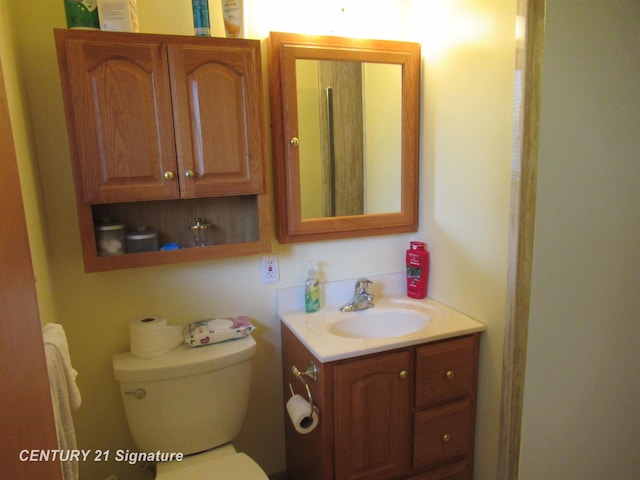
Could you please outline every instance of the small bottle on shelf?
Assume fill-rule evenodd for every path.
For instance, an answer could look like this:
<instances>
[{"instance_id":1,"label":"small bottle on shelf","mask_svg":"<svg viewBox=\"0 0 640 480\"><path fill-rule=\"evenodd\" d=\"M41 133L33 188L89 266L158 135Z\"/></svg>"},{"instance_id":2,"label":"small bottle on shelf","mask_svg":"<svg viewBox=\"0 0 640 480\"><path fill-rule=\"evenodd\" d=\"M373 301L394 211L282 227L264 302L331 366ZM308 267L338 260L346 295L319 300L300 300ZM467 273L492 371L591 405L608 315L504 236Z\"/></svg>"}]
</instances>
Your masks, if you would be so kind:
<instances>
[{"instance_id":1,"label":"small bottle on shelf","mask_svg":"<svg viewBox=\"0 0 640 480\"><path fill-rule=\"evenodd\" d=\"M211 37L210 28L210 22L208 0L192 0L192 6L194 29L195 36Z\"/></svg>"}]
</instances>

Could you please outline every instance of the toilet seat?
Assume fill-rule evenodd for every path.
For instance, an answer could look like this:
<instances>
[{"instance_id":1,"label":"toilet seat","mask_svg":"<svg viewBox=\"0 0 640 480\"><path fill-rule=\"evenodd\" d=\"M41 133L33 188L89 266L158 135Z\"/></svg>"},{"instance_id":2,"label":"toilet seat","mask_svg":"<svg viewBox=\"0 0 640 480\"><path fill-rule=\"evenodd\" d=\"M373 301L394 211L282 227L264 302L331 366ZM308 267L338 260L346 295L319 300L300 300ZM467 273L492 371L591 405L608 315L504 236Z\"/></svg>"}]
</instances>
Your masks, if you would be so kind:
<instances>
[{"instance_id":1,"label":"toilet seat","mask_svg":"<svg viewBox=\"0 0 640 480\"><path fill-rule=\"evenodd\" d=\"M155 480L268 480L267 476L254 460L244 453L237 453L231 446L230 454L220 455L221 448L188 457L180 462L176 461L169 464L158 465L158 470Z\"/></svg>"}]
</instances>

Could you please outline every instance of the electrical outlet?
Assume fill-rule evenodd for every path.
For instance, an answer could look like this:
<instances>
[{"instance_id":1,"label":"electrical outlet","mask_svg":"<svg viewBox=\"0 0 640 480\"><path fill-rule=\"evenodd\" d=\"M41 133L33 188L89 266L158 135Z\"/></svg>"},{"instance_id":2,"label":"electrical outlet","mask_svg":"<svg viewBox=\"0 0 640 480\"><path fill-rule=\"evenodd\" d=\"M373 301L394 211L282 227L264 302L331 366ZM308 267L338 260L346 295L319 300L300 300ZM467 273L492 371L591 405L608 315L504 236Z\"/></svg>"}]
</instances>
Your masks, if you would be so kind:
<instances>
[{"instance_id":1,"label":"electrical outlet","mask_svg":"<svg viewBox=\"0 0 640 480\"><path fill-rule=\"evenodd\" d=\"M277 255L267 255L261 257L261 276L263 284L279 282L279 276L278 259Z\"/></svg>"}]
</instances>

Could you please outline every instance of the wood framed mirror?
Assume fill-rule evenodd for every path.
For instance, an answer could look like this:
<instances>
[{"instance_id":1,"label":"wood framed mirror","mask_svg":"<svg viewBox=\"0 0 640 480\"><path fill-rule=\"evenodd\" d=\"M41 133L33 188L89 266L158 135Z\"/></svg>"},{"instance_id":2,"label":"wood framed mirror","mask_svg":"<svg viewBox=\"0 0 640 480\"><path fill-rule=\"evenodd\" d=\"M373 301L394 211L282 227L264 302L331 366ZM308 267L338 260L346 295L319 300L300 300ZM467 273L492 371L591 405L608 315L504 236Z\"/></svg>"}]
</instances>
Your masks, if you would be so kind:
<instances>
[{"instance_id":1,"label":"wood framed mirror","mask_svg":"<svg viewBox=\"0 0 640 480\"><path fill-rule=\"evenodd\" d=\"M271 32L269 39L271 118L278 240L282 243L313 241L416 231L418 227L418 177L420 78L420 45L416 43L384 40L368 40Z\"/></svg>"}]
</instances>

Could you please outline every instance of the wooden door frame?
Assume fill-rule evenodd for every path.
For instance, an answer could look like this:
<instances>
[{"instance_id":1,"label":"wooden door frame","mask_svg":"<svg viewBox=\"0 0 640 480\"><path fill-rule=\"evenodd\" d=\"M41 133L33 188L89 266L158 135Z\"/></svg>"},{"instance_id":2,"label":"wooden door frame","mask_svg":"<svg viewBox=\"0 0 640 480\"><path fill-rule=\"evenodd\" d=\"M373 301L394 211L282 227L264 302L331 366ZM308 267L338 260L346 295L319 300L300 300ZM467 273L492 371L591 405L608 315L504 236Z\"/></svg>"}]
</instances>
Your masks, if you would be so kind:
<instances>
[{"instance_id":1,"label":"wooden door frame","mask_svg":"<svg viewBox=\"0 0 640 480\"><path fill-rule=\"evenodd\" d=\"M503 360L502 404L499 449L498 478L502 480L516 480L518 476L528 328L536 198L541 78L545 14L545 0L517 0L517 14L525 29L522 44L517 46L516 71L521 73L521 83L516 93L516 101L520 102L520 115L515 120L519 135L513 140L519 143L512 165L512 197L508 262L507 298Z\"/></svg>"},{"instance_id":2,"label":"wooden door frame","mask_svg":"<svg viewBox=\"0 0 640 480\"><path fill-rule=\"evenodd\" d=\"M61 480L62 476L60 462L24 461L23 451L58 449L58 445L45 358L32 263L17 165L17 160L1 61L0 63L0 210L2 217L0 224L0 320L0 429L2 435L0 450L0 465L3 478L18 480L44 479Z\"/></svg>"}]
</instances>

